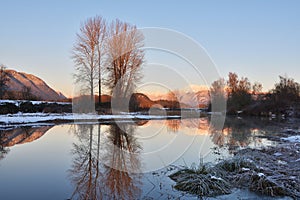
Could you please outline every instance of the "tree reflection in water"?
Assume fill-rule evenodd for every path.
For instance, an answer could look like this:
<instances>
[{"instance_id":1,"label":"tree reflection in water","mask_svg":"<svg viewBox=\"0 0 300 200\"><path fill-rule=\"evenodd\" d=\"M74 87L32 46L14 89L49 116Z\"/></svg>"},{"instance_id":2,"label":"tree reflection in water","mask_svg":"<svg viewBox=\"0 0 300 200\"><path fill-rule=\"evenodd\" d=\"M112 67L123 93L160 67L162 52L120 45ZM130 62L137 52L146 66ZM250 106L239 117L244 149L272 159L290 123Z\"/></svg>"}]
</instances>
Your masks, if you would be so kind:
<instances>
[{"instance_id":1,"label":"tree reflection in water","mask_svg":"<svg viewBox=\"0 0 300 200\"><path fill-rule=\"evenodd\" d=\"M138 144L134 135L134 125L127 124L121 123L123 124L111 124L105 132L101 133L101 125L88 125L79 125L73 128L73 132L78 136L79 140L78 144L74 144L72 152L74 156L72 167L69 171L69 175L72 183L75 185L75 189L70 199L136 199L141 195L140 177L139 173L140 169L139 152L141 148ZM96 130L97 134L93 134Z\"/></svg>"},{"instance_id":2,"label":"tree reflection in water","mask_svg":"<svg viewBox=\"0 0 300 200\"><path fill-rule=\"evenodd\" d=\"M9 149L3 146L4 142L4 136L3 138L4 135L2 129L0 132L0 160L2 160L9 151Z\"/></svg>"},{"instance_id":3,"label":"tree reflection in water","mask_svg":"<svg viewBox=\"0 0 300 200\"><path fill-rule=\"evenodd\" d=\"M179 119L172 119L170 120L166 120L165 123L166 126L168 131L171 132L178 132L179 128L180 130L181 120Z\"/></svg>"},{"instance_id":4,"label":"tree reflection in water","mask_svg":"<svg viewBox=\"0 0 300 200\"><path fill-rule=\"evenodd\" d=\"M219 121L215 120L210 122L209 132L211 136L213 143L220 147L228 147L229 153L234 153L238 148L243 147L248 147L252 142L254 146L258 145L262 146L262 140L256 136L256 132L259 132L261 134L266 134L270 132L274 132L276 130L280 129L280 124L268 120L257 118L251 117L253 118L245 118L226 117L224 125L222 129L218 128L217 129ZM216 127L215 125L216 122Z\"/></svg>"},{"instance_id":5,"label":"tree reflection in water","mask_svg":"<svg viewBox=\"0 0 300 200\"><path fill-rule=\"evenodd\" d=\"M2 160L9 151L9 149L4 147L0 144L0 160ZM1 141L1 136L0 139Z\"/></svg>"},{"instance_id":6,"label":"tree reflection in water","mask_svg":"<svg viewBox=\"0 0 300 200\"><path fill-rule=\"evenodd\" d=\"M140 171L140 167L139 152L141 148L133 134L134 132L134 126L122 123L118 125L111 125L108 131L109 133L107 147L108 152L105 157L105 176L106 178L104 182L107 187L108 191L111 194L110 199L137 199L141 192L140 188L141 182L139 182Z\"/></svg>"}]
</instances>

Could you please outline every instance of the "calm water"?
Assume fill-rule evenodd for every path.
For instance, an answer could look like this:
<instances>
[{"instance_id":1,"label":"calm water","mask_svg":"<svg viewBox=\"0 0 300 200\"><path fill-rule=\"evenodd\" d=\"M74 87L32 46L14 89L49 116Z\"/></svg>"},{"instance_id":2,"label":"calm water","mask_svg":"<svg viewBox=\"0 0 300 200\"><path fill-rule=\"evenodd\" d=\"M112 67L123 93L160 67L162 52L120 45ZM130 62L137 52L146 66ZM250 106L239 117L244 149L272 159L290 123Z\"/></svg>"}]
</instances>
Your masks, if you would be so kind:
<instances>
[{"instance_id":1,"label":"calm water","mask_svg":"<svg viewBox=\"0 0 300 200\"><path fill-rule=\"evenodd\" d=\"M124 122L100 124L72 124L52 126L25 127L6 130L1 130L0 141L0 199L90 199L120 199L161 198L175 197L182 193L172 190L172 182L165 174L171 166L190 166L194 164L198 164L200 159L204 162L215 162L230 155L238 149L249 146L259 148L266 145L273 145L274 143L256 136L277 132L281 127L267 120L249 119L227 119L223 130L216 130L209 122L207 118L199 119L141 121L134 123Z\"/></svg>"}]
</instances>

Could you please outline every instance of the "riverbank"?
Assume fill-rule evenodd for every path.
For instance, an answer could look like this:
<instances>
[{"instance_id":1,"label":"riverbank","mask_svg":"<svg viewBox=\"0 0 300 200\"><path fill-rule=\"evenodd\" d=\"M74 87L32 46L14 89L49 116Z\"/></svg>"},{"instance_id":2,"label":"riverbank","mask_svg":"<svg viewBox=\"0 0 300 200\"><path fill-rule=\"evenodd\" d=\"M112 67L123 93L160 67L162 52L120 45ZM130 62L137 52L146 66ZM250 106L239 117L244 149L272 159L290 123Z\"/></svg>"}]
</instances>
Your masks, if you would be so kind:
<instances>
[{"instance_id":1,"label":"riverbank","mask_svg":"<svg viewBox=\"0 0 300 200\"><path fill-rule=\"evenodd\" d=\"M137 113L125 113L114 115L101 115L90 113L91 114L69 113L58 114L56 113L18 113L15 114L0 115L0 127L14 126L18 126L25 125L27 126L33 123L50 123L59 124L71 122L90 122L105 121L138 120L150 120L171 119L179 119L182 117L176 115L172 116L158 115L149 115Z\"/></svg>"},{"instance_id":2,"label":"riverbank","mask_svg":"<svg viewBox=\"0 0 300 200\"><path fill-rule=\"evenodd\" d=\"M254 149L248 148L237 151L235 155L232 158L223 160L215 165L205 164L201 163L197 169L186 168L182 169L170 175L170 178L175 181L175 188L180 191L182 191L202 197L217 197L215 196L230 194L237 189L245 189L256 193L260 195L275 197L290 197L294 199L300 199L300 167L300 135L299 130L287 129L285 131L275 134L271 137L267 135L268 139L272 139L278 143L276 146L267 147L260 149Z\"/></svg>"}]
</instances>

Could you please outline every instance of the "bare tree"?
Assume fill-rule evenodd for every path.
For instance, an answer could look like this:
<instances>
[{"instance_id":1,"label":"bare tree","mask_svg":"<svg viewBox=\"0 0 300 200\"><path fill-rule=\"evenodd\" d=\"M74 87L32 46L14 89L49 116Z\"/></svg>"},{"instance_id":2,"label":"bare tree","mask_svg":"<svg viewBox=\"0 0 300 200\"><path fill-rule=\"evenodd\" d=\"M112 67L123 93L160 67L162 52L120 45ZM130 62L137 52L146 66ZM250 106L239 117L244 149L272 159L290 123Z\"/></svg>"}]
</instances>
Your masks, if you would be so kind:
<instances>
[{"instance_id":1,"label":"bare tree","mask_svg":"<svg viewBox=\"0 0 300 200\"><path fill-rule=\"evenodd\" d=\"M256 95L262 92L262 88L263 88L262 84L258 82L255 82L252 87L252 92L255 96Z\"/></svg>"},{"instance_id":2,"label":"bare tree","mask_svg":"<svg viewBox=\"0 0 300 200\"><path fill-rule=\"evenodd\" d=\"M109 37L107 41L107 62L108 60L106 71L107 69L107 77L106 84L113 94L115 98L122 99L126 98L130 98L129 96L134 89L137 83L142 77L140 72L142 63L144 62L144 52L142 48L143 46L144 37L141 32L138 31L136 27L129 24L121 21L117 19L110 24L109 31Z\"/></svg>"},{"instance_id":3,"label":"bare tree","mask_svg":"<svg viewBox=\"0 0 300 200\"><path fill-rule=\"evenodd\" d=\"M3 98L7 90L7 85L9 80L8 76L8 73L6 71L6 67L2 64L0 64L0 99L4 99Z\"/></svg>"},{"instance_id":4,"label":"bare tree","mask_svg":"<svg viewBox=\"0 0 300 200\"><path fill-rule=\"evenodd\" d=\"M74 75L75 79L75 82L81 82L83 85L83 89L89 91L91 96L91 100L93 101L94 95L94 90L97 84L99 88L99 102L101 102L101 84L102 64L104 60L105 51L104 45L106 34L106 23L104 19L99 16L87 19L81 26L80 31L77 35L77 40L73 47L72 56L75 66L76 74Z\"/></svg>"}]
</instances>

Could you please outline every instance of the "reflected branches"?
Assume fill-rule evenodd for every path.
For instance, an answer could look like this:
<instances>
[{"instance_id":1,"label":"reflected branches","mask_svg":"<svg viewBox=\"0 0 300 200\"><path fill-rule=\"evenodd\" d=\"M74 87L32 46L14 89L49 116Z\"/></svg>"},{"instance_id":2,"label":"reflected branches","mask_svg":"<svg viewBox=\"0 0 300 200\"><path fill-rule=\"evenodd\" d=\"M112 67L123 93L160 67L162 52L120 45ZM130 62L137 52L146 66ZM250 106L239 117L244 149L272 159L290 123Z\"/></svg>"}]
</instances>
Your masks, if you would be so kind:
<instances>
[{"instance_id":1,"label":"reflected branches","mask_svg":"<svg viewBox=\"0 0 300 200\"><path fill-rule=\"evenodd\" d=\"M4 136L3 132L5 132L1 130L0 133L0 160L2 160L9 151L9 149L4 147L3 145L4 141L4 137L2 136Z\"/></svg>"},{"instance_id":2,"label":"reflected branches","mask_svg":"<svg viewBox=\"0 0 300 200\"><path fill-rule=\"evenodd\" d=\"M263 134L271 131L275 128L273 123L259 118L244 119L242 118L235 118L227 117L225 121L224 127L222 129L218 128L218 123L219 122L216 120L210 122L209 133L211 134L211 138L214 144L221 148L222 147L227 146L230 153L234 153L238 148L248 146L253 142L255 146L261 143L261 140L256 138L255 137L257 131ZM214 121L217 123L214 127Z\"/></svg>"},{"instance_id":3,"label":"reflected branches","mask_svg":"<svg viewBox=\"0 0 300 200\"><path fill-rule=\"evenodd\" d=\"M172 120L166 120L165 123L168 131L171 132L178 132L178 131L180 128L181 120L179 119L176 119Z\"/></svg>"},{"instance_id":4,"label":"reflected branches","mask_svg":"<svg viewBox=\"0 0 300 200\"><path fill-rule=\"evenodd\" d=\"M79 199L101 199L101 187L99 187L100 182L99 177L99 154L94 153L96 147L96 153L100 147L100 128L97 137L97 142L94 144L93 125L81 125L74 128L74 132L79 136L79 143L73 145L72 153L74 156L72 167L69 171L72 183L76 186L71 198L73 199L75 196Z\"/></svg>"},{"instance_id":5,"label":"reflected branches","mask_svg":"<svg viewBox=\"0 0 300 200\"><path fill-rule=\"evenodd\" d=\"M74 133L78 136L78 143L73 145L72 153L74 156L72 167L69 171L69 175L71 182L75 185L75 189L71 199L129 199L138 198L140 195L140 184L138 171L140 171L139 150L142 148L138 144L134 135L134 129L133 125L125 124L120 126L113 124L108 126L96 125L79 125L73 128Z\"/></svg>"}]
</instances>

